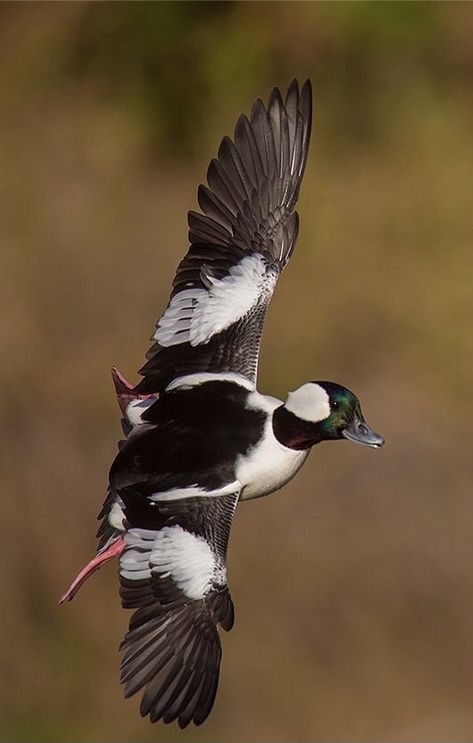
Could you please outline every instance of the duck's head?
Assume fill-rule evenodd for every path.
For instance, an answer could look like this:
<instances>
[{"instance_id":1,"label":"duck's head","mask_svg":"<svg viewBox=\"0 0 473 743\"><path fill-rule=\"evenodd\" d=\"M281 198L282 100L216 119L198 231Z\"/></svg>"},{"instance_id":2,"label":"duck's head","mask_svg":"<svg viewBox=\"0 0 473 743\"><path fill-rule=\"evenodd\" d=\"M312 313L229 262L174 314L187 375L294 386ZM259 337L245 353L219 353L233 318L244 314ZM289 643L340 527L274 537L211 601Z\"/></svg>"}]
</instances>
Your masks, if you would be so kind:
<instances>
[{"instance_id":1,"label":"duck's head","mask_svg":"<svg viewBox=\"0 0 473 743\"><path fill-rule=\"evenodd\" d=\"M306 449L323 440L345 439L374 448L380 448L384 443L383 437L373 431L364 420L358 398L348 389L335 383L323 381L315 381L306 383L294 391L289 393L286 403L276 410L273 416L273 427L276 438L285 445L297 449Z\"/></svg>"}]
</instances>

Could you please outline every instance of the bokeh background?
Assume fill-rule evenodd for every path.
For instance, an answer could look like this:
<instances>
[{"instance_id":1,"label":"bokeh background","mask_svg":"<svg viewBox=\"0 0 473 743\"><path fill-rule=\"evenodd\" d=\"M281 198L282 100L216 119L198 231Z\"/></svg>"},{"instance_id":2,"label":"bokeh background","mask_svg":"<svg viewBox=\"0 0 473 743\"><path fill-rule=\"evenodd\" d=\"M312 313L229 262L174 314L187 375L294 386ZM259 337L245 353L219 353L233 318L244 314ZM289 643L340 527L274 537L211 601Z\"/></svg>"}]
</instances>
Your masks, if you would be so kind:
<instances>
[{"instance_id":1,"label":"bokeh background","mask_svg":"<svg viewBox=\"0 0 473 743\"><path fill-rule=\"evenodd\" d=\"M473 496L472 492L473 242L473 5L469 3L368 2L330 3L73 3L3 3L0 7L0 290L2 446L0 668L0 739L11 742L249 741L253 743L327 741L463 741L473 737ZM118 679L118 646L129 617L119 606L115 568L108 565L89 582L72 604L57 607L57 598L95 547L95 517L104 497L109 466L121 430L108 369L114 362L131 380L141 364L154 323L166 304L174 269L187 247L186 210L196 207L195 192L222 137L258 95L266 98L273 84L285 87L293 77L312 77L316 99L314 136L300 202L301 230L297 251L277 289L267 323L260 369L260 390L281 396L308 379L334 379L358 392L368 421L388 439L381 453L342 443L317 446L299 476L278 495L242 505L236 516L230 550L231 588L237 611L236 629L223 637L224 655L219 693L213 714L203 728L154 727L138 717L138 700L123 701Z\"/></svg>"}]
</instances>

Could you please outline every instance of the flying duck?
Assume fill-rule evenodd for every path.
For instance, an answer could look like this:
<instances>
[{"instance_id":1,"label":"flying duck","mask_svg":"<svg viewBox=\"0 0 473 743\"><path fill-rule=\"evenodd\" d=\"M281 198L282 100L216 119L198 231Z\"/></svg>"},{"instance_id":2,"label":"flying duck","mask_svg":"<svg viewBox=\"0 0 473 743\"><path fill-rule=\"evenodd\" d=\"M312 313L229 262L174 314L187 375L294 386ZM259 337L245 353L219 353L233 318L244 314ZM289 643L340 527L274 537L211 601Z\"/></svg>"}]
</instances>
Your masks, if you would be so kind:
<instances>
[{"instance_id":1,"label":"flying duck","mask_svg":"<svg viewBox=\"0 0 473 743\"><path fill-rule=\"evenodd\" d=\"M120 595L123 607L135 610L122 645L121 679L126 697L142 691L140 713L155 721L202 724L211 711L217 690L221 652L218 629L231 630L235 613L227 581L227 549L233 515L239 501L265 496L284 486L300 469L313 445L322 441L345 439L378 449L385 441L365 423L358 399L350 390L330 381L309 381L287 395L286 402L256 391L259 348L266 312L277 281L295 247L299 223L295 208L306 163L311 130L312 94L309 80L300 88L293 80L284 99L275 87L266 106L257 98L249 117L239 117L233 139L225 137L207 172L207 183L198 187L199 212L188 212L190 249L177 268L169 303L157 324L140 382L133 387L116 369L112 370L125 435L110 471L109 491L101 512L97 556L82 570L60 600L70 600L87 577L112 556L119 556Z\"/></svg>"}]
</instances>

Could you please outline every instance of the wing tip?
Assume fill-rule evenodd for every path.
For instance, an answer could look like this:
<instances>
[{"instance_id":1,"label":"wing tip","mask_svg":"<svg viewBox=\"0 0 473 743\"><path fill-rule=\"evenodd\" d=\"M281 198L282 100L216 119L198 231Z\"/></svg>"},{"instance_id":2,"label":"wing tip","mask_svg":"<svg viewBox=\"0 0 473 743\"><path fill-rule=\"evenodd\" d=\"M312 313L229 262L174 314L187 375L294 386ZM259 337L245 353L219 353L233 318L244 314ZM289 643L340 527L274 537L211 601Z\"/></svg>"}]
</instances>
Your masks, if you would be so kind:
<instances>
[{"instance_id":1,"label":"wing tip","mask_svg":"<svg viewBox=\"0 0 473 743\"><path fill-rule=\"evenodd\" d=\"M232 264L249 252L265 251L283 268L293 251L297 234L297 217L291 216L298 197L308 155L312 122L312 83L309 77L301 85L295 77L289 84L284 97L277 86L271 90L267 106L259 96L254 101L249 117L242 115L237 119L235 139L240 141L240 148L229 135L222 138L216 158L211 159L207 172L207 183L198 186L197 197L200 212L188 212L190 251L178 268L173 284L171 298L190 285L203 288L199 271L199 259L209 258ZM152 344L146 354L146 362L138 372L143 378L133 389L138 394L152 394L162 389L174 378L190 370L202 369L210 365L215 372L227 369L220 361L220 350L203 344L189 348L182 342L164 347L159 346L153 334ZM274 247L267 226L260 229L258 221L271 199L285 211L282 217L287 229L282 231L285 242ZM253 376L255 370L244 361L238 363L237 371ZM291 183L281 177L281 172L291 164ZM255 215L250 213L253 207L257 210ZM260 194L260 204L254 194Z\"/></svg>"},{"instance_id":2,"label":"wing tip","mask_svg":"<svg viewBox=\"0 0 473 743\"><path fill-rule=\"evenodd\" d=\"M221 657L221 646L217 625L218 620L213 611L213 600L209 605L203 601L195 604L179 605L164 612L156 604L157 616L150 619L149 614L142 614L142 621L129 630L119 648L126 651L121 663L121 680L124 698L128 698L141 691L143 694L139 709L141 717L149 717L151 723L161 722L168 724L177 721L180 728L185 728L192 722L196 725L202 725L212 710L217 692ZM140 609L131 618L130 629L138 613ZM175 613L175 623L171 617Z\"/></svg>"}]
</instances>

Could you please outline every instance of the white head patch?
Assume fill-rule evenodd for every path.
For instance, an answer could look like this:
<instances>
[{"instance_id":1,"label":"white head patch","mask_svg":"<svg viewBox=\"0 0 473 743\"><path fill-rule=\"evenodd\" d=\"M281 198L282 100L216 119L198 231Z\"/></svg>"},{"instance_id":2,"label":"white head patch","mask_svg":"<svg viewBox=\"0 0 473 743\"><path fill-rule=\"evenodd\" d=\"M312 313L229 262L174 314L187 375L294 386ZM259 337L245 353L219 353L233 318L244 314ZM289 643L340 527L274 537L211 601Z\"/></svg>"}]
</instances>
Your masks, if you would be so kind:
<instances>
[{"instance_id":1,"label":"white head patch","mask_svg":"<svg viewBox=\"0 0 473 743\"><path fill-rule=\"evenodd\" d=\"M308 382L297 389L289 393L285 404L285 408L299 418L303 420L315 423L328 418L331 412L329 396L325 389L316 383Z\"/></svg>"}]
</instances>

